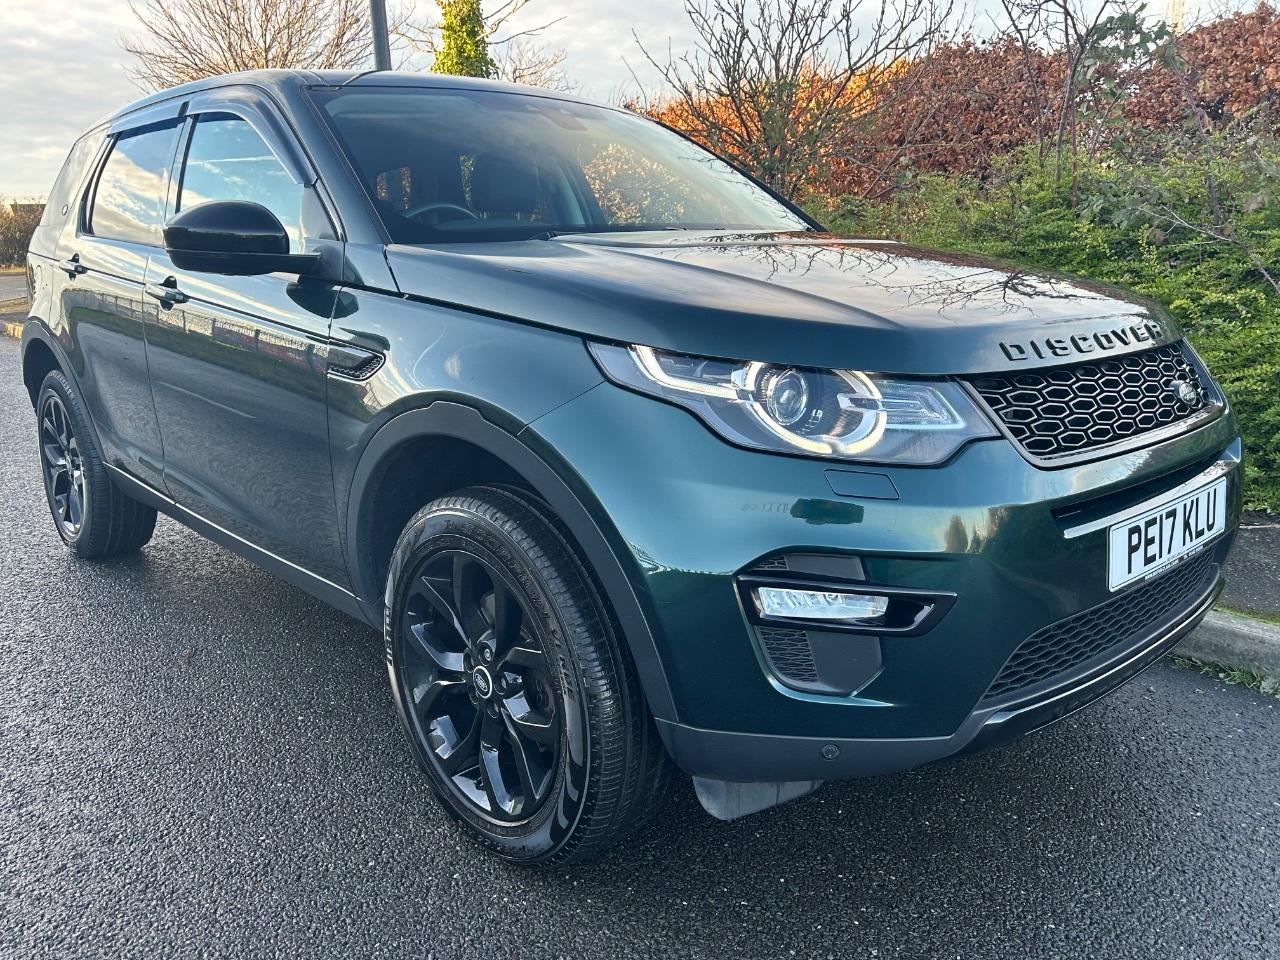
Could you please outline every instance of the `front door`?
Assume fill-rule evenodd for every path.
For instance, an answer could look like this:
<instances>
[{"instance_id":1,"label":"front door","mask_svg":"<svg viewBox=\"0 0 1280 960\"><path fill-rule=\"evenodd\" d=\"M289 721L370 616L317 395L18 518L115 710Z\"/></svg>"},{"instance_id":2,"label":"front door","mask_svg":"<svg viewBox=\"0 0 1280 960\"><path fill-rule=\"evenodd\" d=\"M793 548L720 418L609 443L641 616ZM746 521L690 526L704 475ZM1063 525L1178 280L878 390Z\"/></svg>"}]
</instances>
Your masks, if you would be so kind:
<instances>
[{"instance_id":1,"label":"front door","mask_svg":"<svg viewBox=\"0 0 1280 960\"><path fill-rule=\"evenodd\" d=\"M165 454L165 482L174 500L198 515L281 558L345 588L348 580L338 532L326 413L326 346L337 286L283 274L233 278L180 270L161 249L152 259L147 274L148 288L160 292L160 312L148 332L152 383ZM197 101L188 122L182 172L175 193L174 212L211 200L246 200L263 204L279 218L291 236L291 252L300 252L312 240L333 236L331 224L297 172L286 170L261 131L243 115L201 108Z\"/></svg>"}]
</instances>

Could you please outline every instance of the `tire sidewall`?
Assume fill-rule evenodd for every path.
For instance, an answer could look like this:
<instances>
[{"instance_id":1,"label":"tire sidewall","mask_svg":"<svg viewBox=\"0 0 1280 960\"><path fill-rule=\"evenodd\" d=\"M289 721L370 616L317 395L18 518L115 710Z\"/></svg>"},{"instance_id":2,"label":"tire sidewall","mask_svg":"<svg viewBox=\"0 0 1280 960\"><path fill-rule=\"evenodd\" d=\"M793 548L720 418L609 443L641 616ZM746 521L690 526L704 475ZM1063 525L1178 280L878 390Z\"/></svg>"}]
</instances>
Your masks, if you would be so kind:
<instances>
[{"instance_id":1,"label":"tire sidewall","mask_svg":"<svg viewBox=\"0 0 1280 960\"><path fill-rule=\"evenodd\" d=\"M443 808L494 852L508 860L531 864L551 859L565 847L592 798L590 779L593 754L583 679L566 625L553 603L544 576L506 532L489 519L454 505L426 508L412 519L394 550L384 598L384 643L395 704L413 755L425 773ZM501 573L522 600L527 614L539 620L540 636L552 673L564 731L552 793L530 819L514 824L492 821L455 799L441 779L418 736L404 694L400 668L398 627L407 601L408 580L427 558L444 550L460 550L477 555Z\"/></svg>"}]
</instances>

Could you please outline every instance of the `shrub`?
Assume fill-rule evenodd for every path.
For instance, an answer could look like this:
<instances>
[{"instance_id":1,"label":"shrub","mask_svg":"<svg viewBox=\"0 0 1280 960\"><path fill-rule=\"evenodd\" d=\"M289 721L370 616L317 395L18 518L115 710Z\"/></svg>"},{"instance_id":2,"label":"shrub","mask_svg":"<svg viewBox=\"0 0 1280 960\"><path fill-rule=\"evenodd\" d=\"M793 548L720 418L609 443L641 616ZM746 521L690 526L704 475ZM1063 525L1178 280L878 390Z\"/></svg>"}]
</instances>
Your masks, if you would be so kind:
<instances>
[{"instance_id":1,"label":"shrub","mask_svg":"<svg viewBox=\"0 0 1280 960\"><path fill-rule=\"evenodd\" d=\"M925 246L990 255L1122 285L1163 303L1185 328L1228 395L1240 419L1246 452L1246 502L1249 507L1280 508L1280 296L1265 275L1270 264L1280 268L1280 200L1270 195L1280 157L1280 144L1250 135L1233 142L1224 134L1214 139L1214 184L1223 219L1216 224L1209 220L1203 160L1195 151L1171 151L1156 165L1136 166L1115 161L1082 169L1077 184L1055 183L1052 173L1028 151L1000 159L985 180L963 175L926 174L886 203L872 203L848 197L812 202L810 212L836 232L886 236Z\"/></svg>"},{"instance_id":2,"label":"shrub","mask_svg":"<svg viewBox=\"0 0 1280 960\"><path fill-rule=\"evenodd\" d=\"M16 209L0 197L0 267L21 266L25 261L28 244L40 218L38 210L21 205Z\"/></svg>"}]
</instances>

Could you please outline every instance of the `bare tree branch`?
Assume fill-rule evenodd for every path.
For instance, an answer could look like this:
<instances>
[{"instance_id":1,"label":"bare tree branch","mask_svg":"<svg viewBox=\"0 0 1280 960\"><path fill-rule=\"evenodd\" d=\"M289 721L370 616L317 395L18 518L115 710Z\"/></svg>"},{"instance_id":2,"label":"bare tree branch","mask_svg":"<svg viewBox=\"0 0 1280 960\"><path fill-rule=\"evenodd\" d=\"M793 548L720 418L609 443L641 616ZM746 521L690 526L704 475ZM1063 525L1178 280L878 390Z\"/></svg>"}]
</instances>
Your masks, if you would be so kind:
<instances>
[{"instance_id":1,"label":"bare tree branch","mask_svg":"<svg viewBox=\"0 0 1280 960\"><path fill-rule=\"evenodd\" d=\"M217 74L261 68L354 69L367 65L373 49L366 0L193 0L130 0L129 5L141 28L141 35L121 35L120 46L138 60L127 72L142 88L155 90ZM393 12L392 23L398 25L404 17Z\"/></svg>"},{"instance_id":2,"label":"bare tree branch","mask_svg":"<svg viewBox=\"0 0 1280 960\"><path fill-rule=\"evenodd\" d=\"M726 154L780 193L793 198L839 154L845 131L855 122L866 122L884 103L876 94L905 62L926 56L935 43L942 42L953 11L952 0L686 0L685 9L698 39L693 51L659 60L636 38L643 54L664 81L670 100L650 110L674 123L716 151Z\"/></svg>"},{"instance_id":3,"label":"bare tree branch","mask_svg":"<svg viewBox=\"0 0 1280 960\"><path fill-rule=\"evenodd\" d=\"M511 82L568 90L574 86L562 66L567 56L567 51L539 41L542 31L562 21L565 17L559 17L536 26L512 32L506 30L512 18L526 8L533 0L506 0L485 15L485 39L498 70L498 77ZM435 56L439 53L440 23L435 17L422 20L407 20L400 25L397 33L414 50Z\"/></svg>"},{"instance_id":4,"label":"bare tree branch","mask_svg":"<svg viewBox=\"0 0 1280 960\"><path fill-rule=\"evenodd\" d=\"M562 65L567 55L564 49L552 49L547 44L516 41L491 50L500 77L511 82L568 91L574 87Z\"/></svg>"}]
</instances>

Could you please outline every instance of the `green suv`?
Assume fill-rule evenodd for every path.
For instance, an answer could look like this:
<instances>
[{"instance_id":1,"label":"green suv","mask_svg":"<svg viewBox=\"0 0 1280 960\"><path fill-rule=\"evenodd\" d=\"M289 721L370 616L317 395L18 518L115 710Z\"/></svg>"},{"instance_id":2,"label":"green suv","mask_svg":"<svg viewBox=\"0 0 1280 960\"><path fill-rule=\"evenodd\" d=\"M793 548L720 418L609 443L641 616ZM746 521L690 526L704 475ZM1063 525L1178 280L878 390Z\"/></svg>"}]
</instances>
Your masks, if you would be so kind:
<instances>
[{"instance_id":1,"label":"green suv","mask_svg":"<svg viewBox=\"0 0 1280 960\"><path fill-rule=\"evenodd\" d=\"M390 679L409 745L447 812L486 847L515 863L554 864L596 853L657 813L681 770L710 814L730 819L803 795L829 780L887 773L993 746L1055 721L1114 689L1171 649L1214 603L1241 507L1239 432L1222 394L1175 324L1158 306L1093 283L890 242L832 237L801 211L681 135L634 114L547 91L440 76L269 71L215 78L152 95L93 128L72 149L29 250L31 314L23 335L23 375L37 416L44 483L57 533L86 560L140 549L161 511L383 632Z\"/></svg>"}]
</instances>

